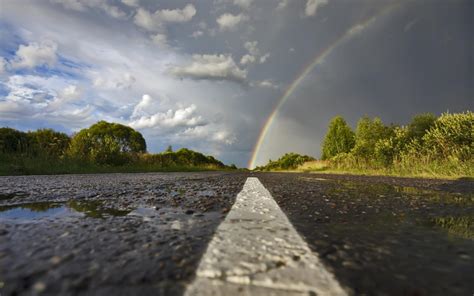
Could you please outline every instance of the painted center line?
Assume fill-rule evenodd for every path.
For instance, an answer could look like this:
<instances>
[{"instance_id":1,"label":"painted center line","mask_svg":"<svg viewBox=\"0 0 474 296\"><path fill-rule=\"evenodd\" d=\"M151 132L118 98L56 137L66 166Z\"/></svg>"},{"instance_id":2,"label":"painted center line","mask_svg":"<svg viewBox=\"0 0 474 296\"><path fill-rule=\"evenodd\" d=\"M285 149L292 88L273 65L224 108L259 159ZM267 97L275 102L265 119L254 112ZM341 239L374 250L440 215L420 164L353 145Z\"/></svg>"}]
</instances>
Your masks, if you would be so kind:
<instances>
[{"instance_id":1,"label":"painted center line","mask_svg":"<svg viewBox=\"0 0 474 296\"><path fill-rule=\"evenodd\" d=\"M246 182L242 190L238 195L232 209L217 229L198 267L195 279L187 289L185 295L303 295L348 295L335 278L323 265L294 228L266 188L260 182L257 178L250 177Z\"/></svg>"}]
</instances>

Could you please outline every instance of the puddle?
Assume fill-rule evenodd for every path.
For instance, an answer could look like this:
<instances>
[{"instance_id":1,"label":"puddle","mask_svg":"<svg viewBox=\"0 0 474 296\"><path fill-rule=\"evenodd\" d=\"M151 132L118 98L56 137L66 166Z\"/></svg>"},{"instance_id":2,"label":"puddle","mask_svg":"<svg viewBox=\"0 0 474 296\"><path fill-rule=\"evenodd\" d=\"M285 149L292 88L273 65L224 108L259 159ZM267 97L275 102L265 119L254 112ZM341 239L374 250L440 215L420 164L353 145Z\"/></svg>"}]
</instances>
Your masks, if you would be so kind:
<instances>
[{"instance_id":1,"label":"puddle","mask_svg":"<svg viewBox=\"0 0 474 296\"><path fill-rule=\"evenodd\" d=\"M445 216L443 217L435 217L430 220L430 224L435 227L441 228L451 235L456 236L467 239L474 239L474 216Z\"/></svg>"},{"instance_id":2,"label":"puddle","mask_svg":"<svg viewBox=\"0 0 474 296\"><path fill-rule=\"evenodd\" d=\"M106 207L104 207L102 201L73 201L68 201L67 206L77 212L83 213L85 216L95 218L104 218L108 216L118 217L125 216L132 211L128 210L122 210Z\"/></svg>"},{"instance_id":3,"label":"puddle","mask_svg":"<svg viewBox=\"0 0 474 296\"><path fill-rule=\"evenodd\" d=\"M14 192L12 193L0 193L0 201L5 200L14 199L12 198L19 197L25 197L29 195L28 193L22 192Z\"/></svg>"},{"instance_id":4,"label":"puddle","mask_svg":"<svg viewBox=\"0 0 474 296\"><path fill-rule=\"evenodd\" d=\"M49 202L45 202L41 203L33 203L17 205L9 206L0 206L0 219L27 220L34 220L44 218L50 218L70 216L75 214L73 210L70 209L61 203Z\"/></svg>"},{"instance_id":5,"label":"puddle","mask_svg":"<svg viewBox=\"0 0 474 296\"><path fill-rule=\"evenodd\" d=\"M112 216L126 216L131 210L121 210L105 207L103 205L103 201L70 201L68 202L42 202L0 206L0 220L4 219L9 220L22 221L35 220L47 218L53 218L75 216L81 216L95 218L104 218Z\"/></svg>"}]
</instances>

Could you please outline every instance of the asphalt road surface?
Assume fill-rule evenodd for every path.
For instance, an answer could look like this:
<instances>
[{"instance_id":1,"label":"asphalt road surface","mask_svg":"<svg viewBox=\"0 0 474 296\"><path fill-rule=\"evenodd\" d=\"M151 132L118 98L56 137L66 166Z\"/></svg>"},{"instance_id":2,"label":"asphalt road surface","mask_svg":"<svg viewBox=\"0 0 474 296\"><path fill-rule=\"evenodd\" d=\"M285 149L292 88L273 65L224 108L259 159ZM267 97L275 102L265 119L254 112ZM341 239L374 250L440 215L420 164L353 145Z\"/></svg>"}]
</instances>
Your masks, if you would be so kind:
<instances>
[{"instance_id":1,"label":"asphalt road surface","mask_svg":"<svg viewBox=\"0 0 474 296\"><path fill-rule=\"evenodd\" d=\"M271 288L275 295L285 295L286 289L303 293L298 287L308 287L308 294L338 293L339 286L348 295L474 295L474 182L469 180L452 181L306 174L244 173L212 173L124 174L0 177L0 295L192 295L197 281L202 275L240 285L232 292L236 294L270 294L263 287ZM256 272L223 279L234 263L245 256L232 245L239 246L242 241L248 256L245 267ZM320 267L321 275L300 271L307 267ZM334 290L318 289L328 279ZM280 239L277 227L292 234ZM256 177L248 190L244 189L248 177ZM263 219L279 221L262 226ZM259 246L245 245L253 240L259 241ZM279 276L290 270L291 274L285 278ZM244 288L254 285L259 289Z\"/></svg>"}]
</instances>

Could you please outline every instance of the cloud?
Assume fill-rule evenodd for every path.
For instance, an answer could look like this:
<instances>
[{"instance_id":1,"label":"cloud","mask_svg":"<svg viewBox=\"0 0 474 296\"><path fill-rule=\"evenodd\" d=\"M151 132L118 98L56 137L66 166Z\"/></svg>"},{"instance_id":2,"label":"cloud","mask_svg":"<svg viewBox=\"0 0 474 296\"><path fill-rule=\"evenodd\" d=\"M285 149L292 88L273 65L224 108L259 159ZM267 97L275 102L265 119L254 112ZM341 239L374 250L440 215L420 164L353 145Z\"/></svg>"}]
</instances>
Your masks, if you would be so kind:
<instances>
[{"instance_id":1,"label":"cloud","mask_svg":"<svg viewBox=\"0 0 474 296\"><path fill-rule=\"evenodd\" d=\"M57 44L51 41L45 41L41 43L31 43L27 45L20 45L11 64L13 68L33 68L38 66L45 65L52 67L57 61L56 50L57 52Z\"/></svg>"},{"instance_id":2,"label":"cloud","mask_svg":"<svg viewBox=\"0 0 474 296\"><path fill-rule=\"evenodd\" d=\"M167 9L162 10L158 10L152 13L147 10L143 8L139 8L136 13L134 17L134 23L138 26L143 28L149 31L153 31L155 32L163 29L163 25L166 23L180 23L189 22L197 12L193 4L188 4L182 9L175 9L171 10Z\"/></svg>"},{"instance_id":3,"label":"cloud","mask_svg":"<svg viewBox=\"0 0 474 296\"><path fill-rule=\"evenodd\" d=\"M151 13L147 10L143 8L139 8L136 13L134 17L134 22L136 25L149 31L156 31L162 28L162 22Z\"/></svg>"},{"instance_id":4,"label":"cloud","mask_svg":"<svg viewBox=\"0 0 474 296\"><path fill-rule=\"evenodd\" d=\"M195 31L194 31L191 36L194 38L197 38L203 35L204 33L203 31L199 30Z\"/></svg>"},{"instance_id":5,"label":"cloud","mask_svg":"<svg viewBox=\"0 0 474 296\"><path fill-rule=\"evenodd\" d=\"M227 145L231 145L235 143L237 139L232 133L224 129L209 125L203 126L198 126L186 129L182 132L177 135L181 138L184 138L188 140L192 140L205 139L209 141L220 143Z\"/></svg>"},{"instance_id":6,"label":"cloud","mask_svg":"<svg viewBox=\"0 0 474 296\"><path fill-rule=\"evenodd\" d=\"M90 71L88 74L93 82L93 86L94 86L100 89L108 89L115 90L120 89L118 90L130 89L135 82L136 82L136 78L132 74L128 72L117 72L112 69L104 70L100 71L96 70Z\"/></svg>"},{"instance_id":7,"label":"cloud","mask_svg":"<svg viewBox=\"0 0 474 296\"><path fill-rule=\"evenodd\" d=\"M198 80L212 80L231 81L241 83L245 82L247 75L247 71L239 68L230 55L219 54L221 55L193 55L191 64L179 66L175 66L170 69L170 73L178 77L188 78Z\"/></svg>"},{"instance_id":8,"label":"cloud","mask_svg":"<svg viewBox=\"0 0 474 296\"><path fill-rule=\"evenodd\" d=\"M7 68L7 61L2 57L0 57L0 75L6 72Z\"/></svg>"},{"instance_id":9,"label":"cloud","mask_svg":"<svg viewBox=\"0 0 474 296\"><path fill-rule=\"evenodd\" d=\"M253 2L253 0L234 0L233 3L238 6L242 8L243 9L249 9L250 7Z\"/></svg>"},{"instance_id":10,"label":"cloud","mask_svg":"<svg viewBox=\"0 0 474 296\"><path fill-rule=\"evenodd\" d=\"M152 129L184 127L191 127L195 126L206 125L207 123L200 115L196 115L196 106L193 104L188 107L178 109L174 110L170 109L168 111L164 112L155 113L151 115L143 115L139 118L135 118L128 124L132 127L138 129L150 128ZM139 104L143 102L142 100Z\"/></svg>"},{"instance_id":11,"label":"cloud","mask_svg":"<svg viewBox=\"0 0 474 296\"><path fill-rule=\"evenodd\" d=\"M4 84L9 91L7 95L0 99L0 118L17 121L35 120L46 121L53 123L67 124L69 126L84 126L85 122L90 123L93 119L94 108L88 104L84 105L78 104L82 95L82 89L68 81L58 76L54 76L46 78L33 75L12 75Z\"/></svg>"},{"instance_id":12,"label":"cloud","mask_svg":"<svg viewBox=\"0 0 474 296\"><path fill-rule=\"evenodd\" d=\"M249 54L244 54L246 55L242 56L240 63L243 65L246 65L254 63L256 60L255 56L253 56Z\"/></svg>"},{"instance_id":13,"label":"cloud","mask_svg":"<svg viewBox=\"0 0 474 296\"><path fill-rule=\"evenodd\" d=\"M259 61L261 64L266 62L266 60L270 57L270 53L266 53L266 54L261 56L259 60Z\"/></svg>"},{"instance_id":14,"label":"cloud","mask_svg":"<svg viewBox=\"0 0 474 296\"><path fill-rule=\"evenodd\" d=\"M267 53L263 55L262 56L258 47L258 41L255 41L251 42L249 41L244 44L244 48L248 50L248 54L243 55L240 61L241 64L244 65L252 64L258 62L261 64L265 62L270 57L270 53Z\"/></svg>"},{"instance_id":15,"label":"cloud","mask_svg":"<svg viewBox=\"0 0 474 296\"><path fill-rule=\"evenodd\" d=\"M122 3L128 6L134 7L138 7L139 5L139 0L121 0Z\"/></svg>"},{"instance_id":16,"label":"cloud","mask_svg":"<svg viewBox=\"0 0 474 296\"><path fill-rule=\"evenodd\" d=\"M221 31L231 31L236 29L238 25L247 20L248 20L248 16L247 16L243 14L234 15L229 13L227 13L220 15L216 20L218 24Z\"/></svg>"},{"instance_id":17,"label":"cloud","mask_svg":"<svg viewBox=\"0 0 474 296\"><path fill-rule=\"evenodd\" d=\"M183 9L179 9L169 10L168 9L162 10L158 10L155 12L155 16L162 21L165 22L181 23L190 21L196 13L196 10L193 4L187 4Z\"/></svg>"},{"instance_id":18,"label":"cloud","mask_svg":"<svg viewBox=\"0 0 474 296\"><path fill-rule=\"evenodd\" d=\"M245 49L247 49L250 54L253 55L257 55L259 54L259 50L257 46L258 44L257 40L252 42L246 42L244 45Z\"/></svg>"},{"instance_id":19,"label":"cloud","mask_svg":"<svg viewBox=\"0 0 474 296\"><path fill-rule=\"evenodd\" d=\"M276 8L278 10L282 10L286 8L288 4L288 0L281 0L278 4Z\"/></svg>"},{"instance_id":20,"label":"cloud","mask_svg":"<svg viewBox=\"0 0 474 296\"><path fill-rule=\"evenodd\" d=\"M280 87L273 82L274 81L268 80L265 80L257 82L257 86L259 86L265 88L277 89Z\"/></svg>"},{"instance_id":21,"label":"cloud","mask_svg":"<svg viewBox=\"0 0 474 296\"><path fill-rule=\"evenodd\" d=\"M68 103L70 103L76 101L81 98L83 94L83 90L76 85L68 85L68 86L61 90L58 94L53 100L48 103L48 109L51 110L57 110L62 106Z\"/></svg>"},{"instance_id":22,"label":"cloud","mask_svg":"<svg viewBox=\"0 0 474 296\"><path fill-rule=\"evenodd\" d=\"M131 118L136 118L141 116L145 114L147 114L147 109L149 110L153 105L153 101L152 97L148 94L144 94L142 97L141 101L134 107L133 112L131 116Z\"/></svg>"},{"instance_id":23,"label":"cloud","mask_svg":"<svg viewBox=\"0 0 474 296\"><path fill-rule=\"evenodd\" d=\"M108 15L114 18L122 19L126 17L126 13L116 6L108 4L106 0L80 0L82 1L76 0L51 0L52 4L53 3L61 4L64 8L77 11L85 11L89 9L95 10L96 9L100 9ZM133 2L135 1L125 0L123 2L126 4L125 2Z\"/></svg>"},{"instance_id":24,"label":"cloud","mask_svg":"<svg viewBox=\"0 0 474 296\"><path fill-rule=\"evenodd\" d=\"M323 6L327 4L328 2L328 0L307 0L305 8L305 15L308 16L313 16L315 15L318 8Z\"/></svg>"},{"instance_id":25,"label":"cloud","mask_svg":"<svg viewBox=\"0 0 474 296\"><path fill-rule=\"evenodd\" d=\"M167 35L165 34L158 33L156 34L151 36L151 40L156 44L162 47L167 47L168 45Z\"/></svg>"}]
</instances>

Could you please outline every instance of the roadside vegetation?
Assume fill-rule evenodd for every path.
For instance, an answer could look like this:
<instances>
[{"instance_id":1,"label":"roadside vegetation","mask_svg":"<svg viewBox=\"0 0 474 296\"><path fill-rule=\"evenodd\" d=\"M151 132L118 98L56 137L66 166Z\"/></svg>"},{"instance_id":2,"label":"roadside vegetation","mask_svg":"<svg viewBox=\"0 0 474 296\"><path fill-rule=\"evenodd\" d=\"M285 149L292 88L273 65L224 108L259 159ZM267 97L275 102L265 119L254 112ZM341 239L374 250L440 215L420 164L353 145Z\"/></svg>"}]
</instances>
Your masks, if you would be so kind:
<instances>
[{"instance_id":1,"label":"roadside vegetation","mask_svg":"<svg viewBox=\"0 0 474 296\"><path fill-rule=\"evenodd\" d=\"M255 168L256 170L265 171L288 170L292 170L296 169L300 166L307 162L316 160L313 157L305 155L300 155L296 153L287 153L277 160L275 161L269 160L267 165Z\"/></svg>"},{"instance_id":2,"label":"roadside vegetation","mask_svg":"<svg viewBox=\"0 0 474 296\"><path fill-rule=\"evenodd\" d=\"M343 173L383 175L454 178L461 177L474 177L474 113L470 111L459 113L445 113L438 117L430 113L421 114L414 116L408 125L385 125L380 118L363 117L358 122L354 132L341 116L336 116L330 121L327 133L322 144L321 160L312 160L296 165L289 164L287 167L298 170ZM274 170L275 165L270 161L268 165L256 169L262 170Z\"/></svg>"},{"instance_id":3,"label":"roadside vegetation","mask_svg":"<svg viewBox=\"0 0 474 296\"><path fill-rule=\"evenodd\" d=\"M163 153L151 154L147 152L147 146L145 140L141 134L130 127L115 123L101 121L88 128L82 130L72 136L49 129L41 129L34 131L24 132L9 128L0 128L0 175L41 174L88 173L123 172L185 171L236 169L235 165L227 166L213 157L184 148L174 151L170 145Z\"/></svg>"}]
</instances>

